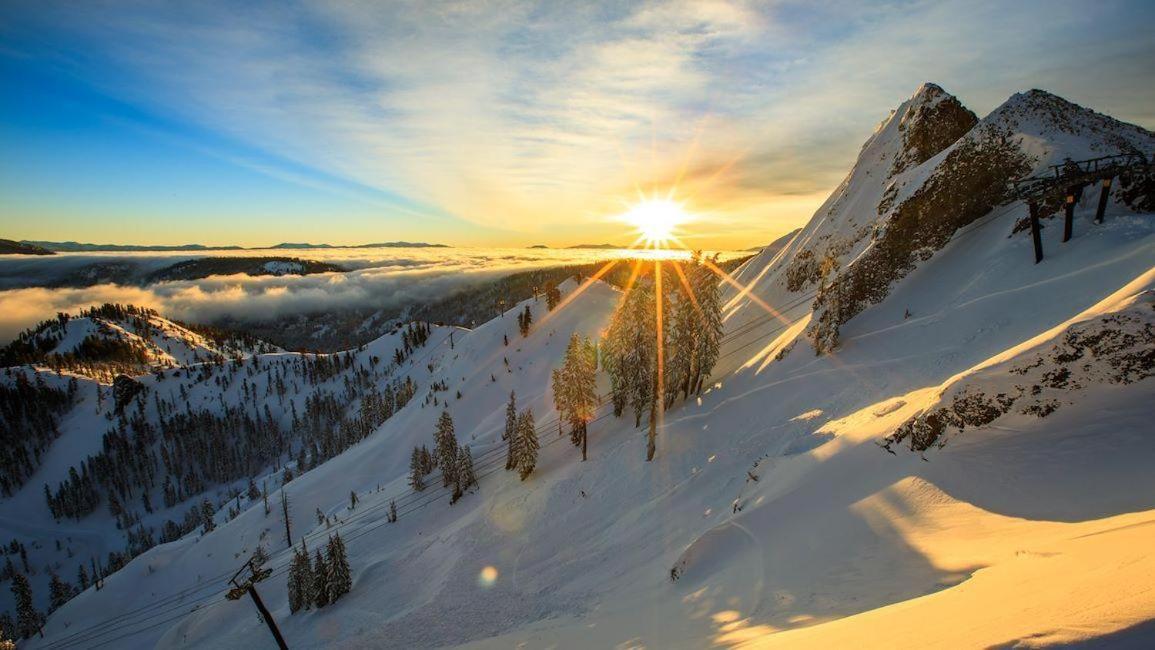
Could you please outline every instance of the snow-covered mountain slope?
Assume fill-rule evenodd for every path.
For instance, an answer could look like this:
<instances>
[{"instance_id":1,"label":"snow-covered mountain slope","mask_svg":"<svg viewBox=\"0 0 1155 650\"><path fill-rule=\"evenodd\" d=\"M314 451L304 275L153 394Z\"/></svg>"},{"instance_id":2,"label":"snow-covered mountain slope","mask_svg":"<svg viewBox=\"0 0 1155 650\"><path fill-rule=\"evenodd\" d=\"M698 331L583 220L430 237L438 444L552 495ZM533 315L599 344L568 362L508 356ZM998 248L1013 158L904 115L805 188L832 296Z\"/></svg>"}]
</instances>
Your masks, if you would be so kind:
<instances>
[{"instance_id":1,"label":"snow-covered mountain slope","mask_svg":"<svg viewBox=\"0 0 1155 650\"><path fill-rule=\"evenodd\" d=\"M272 641L250 602L225 600L226 579L260 545L271 554L272 576L257 587L292 647L698 647L741 644L816 647L1034 646L1081 640L1151 642L1155 556L1155 425L1149 420L1155 380L1100 381L1119 358L1138 368L1150 362L1151 293L1155 288L1155 219L1113 199L1104 224L1092 224L1093 195L1077 208L1073 240L1062 244L1060 227L1043 230L1046 260L1035 265L1029 238L1011 233L1025 206L990 207L896 277L886 277L884 295L841 324L838 348L816 356L806 336L817 281L795 291L787 286L789 271L806 249L822 259L836 239L852 243L831 257L845 271L874 247L925 188L952 187L945 160L961 145L929 126L934 138L905 138L899 124L931 118L946 97L927 85L877 133L843 186L787 248L752 259L734 276L747 290L732 290L720 358L707 393L664 414L654 462L645 463L645 430L602 409L591 426L588 462L557 432L548 380L571 332L595 334L606 325L620 294L597 281L581 292L567 283L563 306L549 313L532 300L472 331L457 330L407 370L422 388L416 398L358 443L286 484L294 537L315 549L336 529L345 538L354 575L352 590L333 606L289 614L285 581L289 552L278 510L266 515L259 501L214 529L155 547L60 609L31 647L265 647ZM945 445L918 452L884 441L906 424L946 406L969 385L1003 393L1022 367L1026 399L1062 399L1054 412L1015 408L982 425L948 432ZM458 439L473 449L481 484L453 505L438 481L422 493L409 490L404 477L413 445L429 444L442 405L453 415ZM1077 155L1090 137L1108 154L1111 138L1142 144L1145 132L1106 121L1112 137L1036 127L1045 113L1025 94L995 112L1019 120L1009 141L1035 165ZM504 470L504 405L511 390L536 413L543 445L537 468L525 481ZM1076 382L1032 396L1031 385L1066 364ZM528 304L536 321L527 339L518 335L514 315ZM949 109L946 132L967 121L961 106ZM1071 336L1095 359L1069 361ZM927 224L956 224L949 214Z\"/></svg>"},{"instance_id":2,"label":"snow-covered mountain slope","mask_svg":"<svg viewBox=\"0 0 1155 650\"><path fill-rule=\"evenodd\" d=\"M277 351L277 347L252 338L209 328L193 329L165 318L153 310L119 305L105 305L84 311L75 316L61 315L23 333L13 342L0 351L0 357L6 366L21 364L43 365L95 378L110 379L118 373L138 374L153 370Z\"/></svg>"},{"instance_id":3,"label":"snow-covered mountain slope","mask_svg":"<svg viewBox=\"0 0 1155 650\"><path fill-rule=\"evenodd\" d=\"M288 472L300 472L303 464L317 464L354 444L410 399L416 388L413 377L425 371L425 358L450 341L454 328L433 328L418 338L413 326L398 329L359 349L335 356L276 352L242 355L232 348L206 346L222 338L208 339L148 312L121 321L123 329L90 316L66 319L59 329L43 328L58 350L92 326L99 337L147 333L140 341L164 341L168 350L196 351L184 365L169 357L167 363L133 379L118 378L115 384L71 372L57 372L25 366L5 369L0 376L0 391L25 386L33 401L65 401L64 408L13 409L26 394L4 392L1 414L5 425L3 498L0 502L0 529L5 547L14 542L23 548L3 551L34 584L39 607L48 603L47 584L53 572L76 585L81 566L89 577L97 567L111 571L152 545L174 539L203 526L203 501L208 500L217 511L213 521L221 523L261 500L251 489L276 490ZM11 608L8 590L0 593L0 613ZM256 341L256 348L276 349ZM226 362L222 348L233 353Z\"/></svg>"}]
</instances>

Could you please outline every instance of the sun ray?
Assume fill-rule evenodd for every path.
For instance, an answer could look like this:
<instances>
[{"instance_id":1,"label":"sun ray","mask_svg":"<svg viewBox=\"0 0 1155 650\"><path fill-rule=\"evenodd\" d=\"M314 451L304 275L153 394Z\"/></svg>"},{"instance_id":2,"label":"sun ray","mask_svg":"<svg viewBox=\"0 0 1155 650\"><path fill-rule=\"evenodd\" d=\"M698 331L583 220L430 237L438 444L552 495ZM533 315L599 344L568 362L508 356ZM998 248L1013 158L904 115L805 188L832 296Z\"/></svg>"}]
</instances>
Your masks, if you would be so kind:
<instances>
[{"instance_id":1,"label":"sun ray","mask_svg":"<svg viewBox=\"0 0 1155 650\"><path fill-rule=\"evenodd\" d=\"M708 116L704 116L699 122L692 140L683 158L669 191L670 197L675 192L689 167L691 161L699 146L701 137L705 129L705 121Z\"/></svg>"},{"instance_id":2,"label":"sun ray","mask_svg":"<svg viewBox=\"0 0 1155 650\"><path fill-rule=\"evenodd\" d=\"M572 292L563 298L561 302L556 305L554 309L549 311L539 322L543 324L549 320L553 315L559 312L574 300L596 281L597 281L612 269L621 259L611 259L596 272L588 278Z\"/></svg>"},{"instance_id":3,"label":"sun ray","mask_svg":"<svg viewBox=\"0 0 1155 650\"><path fill-rule=\"evenodd\" d=\"M632 289L638 277L639 277L642 266L642 261L636 258L633 262L633 268L631 273L623 290L623 295L619 302L622 304L627 300Z\"/></svg>"},{"instance_id":4,"label":"sun ray","mask_svg":"<svg viewBox=\"0 0 1155 650\"><path fill-rule=\"evenodd\" d=\"M761 308L768 314L779 321L788 324L790 321L758 296L749 291L749 289L736 280L728 273L721 269L710 260L703 258L704 265L717 275L724 281L736 288L740 292L744 292L750 300Z\"/></svg>"},{"instance_id":5,"label":"sun ray","mask_svg":"<svg viewBox=\"0 0 1155 650\"><path fill-rule=\"evenodd\" d=\"M664 383L664 344L663 298L662 265L661 260L655 260L654 278L655 294L656 344L656 360L655 393L653 397L653 416L655 420L652 424L655 439L664 417L665 388Z\"/></svg>"},{"instance_id":6,"label":"sun ray","mask_svg":"<svg viewBox=\"0 0 1155 650\"><path fill-rule=\"evenodd\" d=\"M682 285L687 295L691 301L700 319L704 320L705 316L702 310L698 300L680 263L673 263L672 265L677 274Z\"/></svg>"}]
</instances>

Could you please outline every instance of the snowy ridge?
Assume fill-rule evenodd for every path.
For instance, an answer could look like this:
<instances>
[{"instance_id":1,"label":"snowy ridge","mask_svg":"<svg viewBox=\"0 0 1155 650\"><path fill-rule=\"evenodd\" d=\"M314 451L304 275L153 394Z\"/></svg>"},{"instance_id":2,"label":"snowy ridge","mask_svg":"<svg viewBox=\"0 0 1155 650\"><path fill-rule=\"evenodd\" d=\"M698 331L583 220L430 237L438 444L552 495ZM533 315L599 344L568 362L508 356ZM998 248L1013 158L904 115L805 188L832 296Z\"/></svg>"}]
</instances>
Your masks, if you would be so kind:
<instances>
[{"instance_id":1,"label":"snowy ridge","mask_svg":"<svg viewBox=\"0 0 1155 650\"><path fill-rule=\"evenodd\" d=\"M106 305L70 317L66 315L43 323L25 333L5 350L15 362L42 365L108 381L117 373L140 374L154 370L232 358L244 358L258 353L277 351L276 347L258 340L217 332L212 338L161 316L152 310L112 305Z\"/></svg>"}]
</instances>

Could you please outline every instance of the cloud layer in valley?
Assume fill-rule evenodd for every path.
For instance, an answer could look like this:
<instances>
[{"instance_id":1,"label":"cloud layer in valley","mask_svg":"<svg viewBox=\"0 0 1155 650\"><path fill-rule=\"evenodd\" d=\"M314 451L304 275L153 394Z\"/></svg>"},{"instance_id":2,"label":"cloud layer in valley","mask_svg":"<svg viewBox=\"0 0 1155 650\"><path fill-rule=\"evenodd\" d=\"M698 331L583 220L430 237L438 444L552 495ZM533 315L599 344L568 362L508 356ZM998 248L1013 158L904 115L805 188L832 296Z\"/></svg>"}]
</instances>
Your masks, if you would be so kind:
<instances>
[{"instance_id":1,"label":"cloud layer in valley","mask_svg":"<svg viewBox=\"0 0 1155 650\"><path fill-rule=\"evenodd\" d=\"M211 323L218 320L264 322L284 316L357 308L373 308L387 312L418 302L432 300L473 283L530 268L586 263L621 253L584 250L501 249L406 249L403 253L376 254L359 249L297 251L301 256L338 264L353 270L346 273L325 273L303 276L216 276L198 280L165 282L142 286L103 284L79 288L51 288L36 286L93 263L130 263L151 270L190 257L186 254L139 253L130 255L68 254L37 258L0 258L0 287L10 287L0 291L0 343L9 341L21 331L60 312L68 312L108 302L149 306L170 317L191 322ZM253 251L213 252L217 255L253 255Z\"/></svg>"}]
</instances>

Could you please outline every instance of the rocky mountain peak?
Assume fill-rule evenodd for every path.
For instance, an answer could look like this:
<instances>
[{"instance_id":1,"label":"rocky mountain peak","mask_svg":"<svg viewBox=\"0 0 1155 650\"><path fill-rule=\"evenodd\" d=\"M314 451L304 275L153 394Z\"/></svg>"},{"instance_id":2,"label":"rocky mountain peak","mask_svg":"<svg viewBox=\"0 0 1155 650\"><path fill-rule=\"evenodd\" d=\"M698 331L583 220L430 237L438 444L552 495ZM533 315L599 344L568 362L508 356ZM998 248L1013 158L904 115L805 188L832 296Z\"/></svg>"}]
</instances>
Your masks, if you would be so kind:
<instances>
[{"instance_id":1,"label":"rocky mountain peak","mask_svg":"<svg viewBox=\"0 0 1155 650\"><path fill-rule=\"evenodd\" d=\"M977 116L953 96L934 83L923 83L905 105L905 110L901 115L898 127L902 134L902 145L895 158L889 174L893 176L922 163L947 148L970 130L978 121Z\"/></svg>"}]
</instances>

